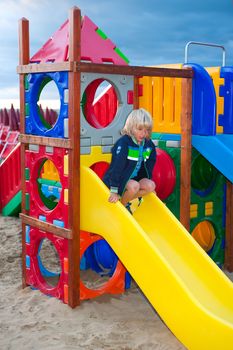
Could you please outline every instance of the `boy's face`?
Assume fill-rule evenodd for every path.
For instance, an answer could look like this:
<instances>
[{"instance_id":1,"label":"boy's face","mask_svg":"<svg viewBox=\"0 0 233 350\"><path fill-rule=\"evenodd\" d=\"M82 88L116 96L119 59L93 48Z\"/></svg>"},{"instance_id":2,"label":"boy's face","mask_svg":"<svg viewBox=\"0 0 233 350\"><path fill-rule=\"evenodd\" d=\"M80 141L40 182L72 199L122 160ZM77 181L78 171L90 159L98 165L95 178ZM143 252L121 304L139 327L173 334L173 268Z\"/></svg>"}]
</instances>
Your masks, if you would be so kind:
<instances>
[{"instance_id":1,"label":"boy's face","mask_svg":"<svg viewBox=\"0 0 233 350\"><path fill-rule=\"evenodd\" d=\"M148 137L149 134L147 128L146 128L143 126L137 126L139 127L135 127L133 131L133 135L139 145L146 137Z\"/></svg>"}]
</instances>

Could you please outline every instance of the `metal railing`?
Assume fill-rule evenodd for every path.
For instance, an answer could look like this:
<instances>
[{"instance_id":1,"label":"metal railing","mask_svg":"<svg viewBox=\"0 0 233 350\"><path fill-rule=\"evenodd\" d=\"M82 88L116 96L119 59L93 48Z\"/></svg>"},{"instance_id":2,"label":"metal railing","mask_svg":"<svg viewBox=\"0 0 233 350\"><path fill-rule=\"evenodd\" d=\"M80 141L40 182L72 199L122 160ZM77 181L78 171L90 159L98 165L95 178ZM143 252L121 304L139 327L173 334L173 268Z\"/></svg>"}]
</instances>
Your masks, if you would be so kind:
<instances>
[{"instance_id":1,"label":"metal railing","mask_svg":"<svg viewBox=\"0 0 233 350\"><path fill-rule=\"evenodd\" d=\"M216 44L210 43L199 42L193 41L191 41L187 43L185 47L185 59L184 63L187 64L188 62L188 50L191 44L192 45L198 45L211 47L215 47L219 48L223 50L222 61L222 66L225 66L226 64L226 51L224 47L224 46Z\"/></svg>"}]
</instances>

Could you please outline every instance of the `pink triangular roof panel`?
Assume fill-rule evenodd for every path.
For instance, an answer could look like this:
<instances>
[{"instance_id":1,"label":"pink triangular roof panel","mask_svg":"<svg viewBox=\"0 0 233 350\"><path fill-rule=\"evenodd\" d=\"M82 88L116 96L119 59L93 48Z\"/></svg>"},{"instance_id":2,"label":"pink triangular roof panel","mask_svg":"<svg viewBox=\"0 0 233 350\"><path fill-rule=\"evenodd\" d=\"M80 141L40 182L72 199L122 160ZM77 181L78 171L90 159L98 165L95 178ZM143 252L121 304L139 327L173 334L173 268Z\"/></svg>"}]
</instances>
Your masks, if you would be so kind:
<instances>
[{"instance_id":1,"label":"pink triangular roof panel","mask_svg":"<svg viewBox=\"0 0 233 350\"><path fill-rule=\"evenodd\" d=\"M127 64L123 58L118 55L114 49L116 48L115 44L108 38L104 39L97 33L98 27L86 16L84 16L82 21L81 34L81 60L96 63L109 63L123 65ZM36 54L32 56L30 62L34 63L57 62L63 62L68 60L69 56L69 21L67 20L42 47Z\"/></svg>"},{"instance_id":2,"label":"pink triangular roof panel","mask_svg":"<svg viewBox=\"0 0 233 350\"><path fill-rule=\"evenodd\" d=\"M67 60L68 44L69 40L68 21L68 19L54 34L30 60L30 62L36 62L40 63L51 62L62 62Z\"/></svg>"}]
</instances>

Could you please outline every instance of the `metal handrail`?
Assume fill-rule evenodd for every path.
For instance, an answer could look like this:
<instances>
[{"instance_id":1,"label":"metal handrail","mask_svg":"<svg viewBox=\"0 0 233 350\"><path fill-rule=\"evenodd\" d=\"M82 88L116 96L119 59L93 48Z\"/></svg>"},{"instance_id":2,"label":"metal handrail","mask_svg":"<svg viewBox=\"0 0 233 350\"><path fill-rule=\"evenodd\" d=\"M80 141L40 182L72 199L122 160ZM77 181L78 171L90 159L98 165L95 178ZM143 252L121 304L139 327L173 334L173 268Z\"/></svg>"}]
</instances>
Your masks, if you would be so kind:
<instances>
[{"instance_id":1,"label":"metal handrail","mask_svg":"<svg viewBox=\"0 0 233 350\"><path fill-rule=\"evenodd\" d=\"M226 51L224 47L224 46L216 44L210 43L208 43L200 42L191 41L187 43L185 47L185 64L189 63L188 62L188 49L190 45L197 45L213 47L217 47L222 49L223 51L222 62L222 66L225 66L226 64Z\"/></svg>"}]
</instances>

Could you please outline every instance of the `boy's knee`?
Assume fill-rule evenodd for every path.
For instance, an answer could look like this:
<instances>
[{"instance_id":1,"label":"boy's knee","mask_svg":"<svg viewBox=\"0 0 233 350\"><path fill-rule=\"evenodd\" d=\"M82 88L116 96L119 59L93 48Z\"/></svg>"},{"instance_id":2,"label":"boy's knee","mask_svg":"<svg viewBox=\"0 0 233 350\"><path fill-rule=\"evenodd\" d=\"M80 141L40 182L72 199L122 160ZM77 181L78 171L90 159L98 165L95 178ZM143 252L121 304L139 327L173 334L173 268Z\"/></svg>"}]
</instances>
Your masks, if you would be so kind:
<instances>
[{"instance_id":1,"label":"boy's knee","mask_svg":"<svg viewBox=\"0 0 233 350\"><path fill-rule=\"evenodd\" d=\"M155 187L155 183L151 180L149 180L146 185L146 188L148 192L153 192L154 191L156 186Z\"/></svg>"},{"instance_id":2,"label":"boy's knee","mask_svg":"<svg viewBox=\"0 0 233 350\"><path fill-rule=\"evenodd\" d=\"M156 186L154 182L152 181L150 181L151 192L155 190Z\"/></svg>"},{"instance_id":3,"label":"boy's knee","mask_svg":"<svg viewBox=\"0 0 233 350\"><path fill-rule=\"evenodd\" d=\"M135 181L134 182L130 182L127 186L127 190L131 193L135 194L139 191L140 187L139 183Z\"/></svg>"}]
</instances>

